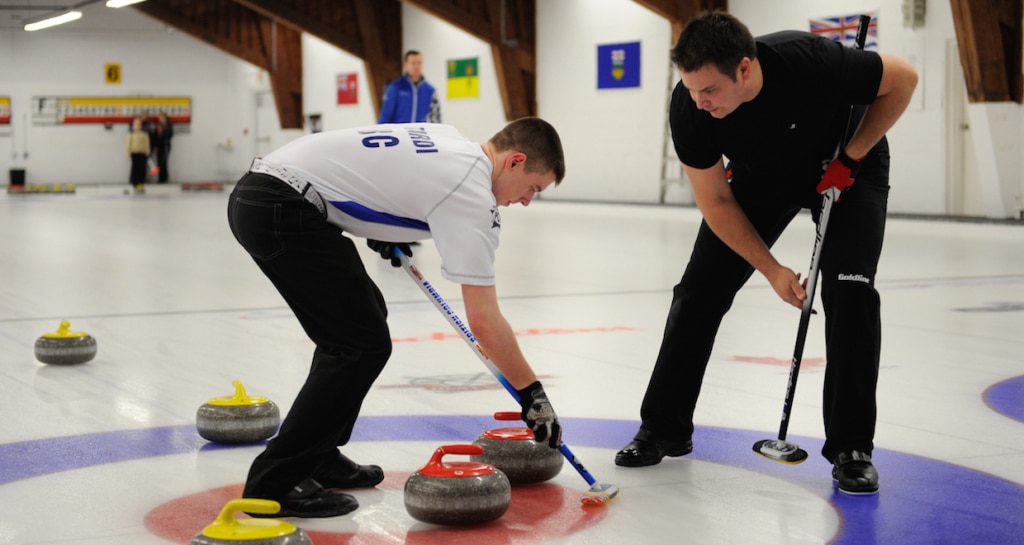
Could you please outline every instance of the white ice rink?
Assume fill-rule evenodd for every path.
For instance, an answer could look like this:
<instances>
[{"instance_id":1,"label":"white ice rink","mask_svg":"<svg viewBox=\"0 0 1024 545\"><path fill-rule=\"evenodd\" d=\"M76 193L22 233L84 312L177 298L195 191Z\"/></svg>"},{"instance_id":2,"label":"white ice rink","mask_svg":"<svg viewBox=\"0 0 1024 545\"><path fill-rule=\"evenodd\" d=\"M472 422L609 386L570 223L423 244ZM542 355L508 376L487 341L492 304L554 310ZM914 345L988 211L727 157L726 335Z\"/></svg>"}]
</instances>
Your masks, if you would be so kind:
<instances>
[{"instance_id":1,"label":"white ice rink","mask_svg":"<svg viewBox=\"0 0 1024 545\"><path fill-rule=\"evenodd\" d=\"M515 489L508 514L487 525L454 529L418 523L404 511L403 482L442 444L468 443L495 423L492 412L518 408L403 271L391 267L358 241L369 271L387 297L395 348L391 361L368 396L347 454L359 462L381 464L389 477L378 488L353 492L362 506L349 516L318 520L288 519L311 535L315 544L654 544L1024 544L1024 225L890 218L877 283L882 299L883 339L875 461L882 479L877 497L851 498L834 492L829 465L818 453L823 435L820 413L824 350L820 318L812 319L789 433L812 457L799 466L777 464L753 454L752 443L776 435L800 312L782 303L761 276L751 278L722 326L698 405L694 454L647 468L618 468L612 459L637 428L640 404L659 344L672 289L683 270L701 217L695 208L538 202L504 210L497 267L502 308L563 421L565 440L598 481L618 485L621 495L605 507L584 508L577 499L588 484L568 465L549 483ZM232 394L234 379L287 410L306 373L313 347L277 293L231 236L225 219L227 192L190 192L169 184L126 196L120 187L81 187L75 195L0 195L0 416L0 545L142 545L189 542L239 490L259 445L226 446L209 443L195 433L195 411L210 398ZM34 359L33 343L65 319L99 343L96 359L77 366L47 366ZM775 249L781 263L805 272L815 236L809 215L800 214ZM459 287L442 280L438 256L429 242L415 248L414 260L442 296L462 313Z\"/></svg>"}]
</instances>

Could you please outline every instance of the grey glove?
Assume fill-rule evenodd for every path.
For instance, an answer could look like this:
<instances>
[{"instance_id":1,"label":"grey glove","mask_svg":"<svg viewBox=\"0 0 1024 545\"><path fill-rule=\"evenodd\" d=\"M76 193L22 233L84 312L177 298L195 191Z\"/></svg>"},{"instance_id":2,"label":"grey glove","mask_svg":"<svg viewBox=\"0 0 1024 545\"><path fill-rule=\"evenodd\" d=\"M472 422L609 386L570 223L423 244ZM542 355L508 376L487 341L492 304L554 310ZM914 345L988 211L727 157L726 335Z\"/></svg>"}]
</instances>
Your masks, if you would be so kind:
<instances>
[{"instance_id":1,"label":"grey glove","mask_svg":"<svg viewBox=\"0 0 1024 545\"><path fill-rule=\"evenodd\" d=\"M534 434L536 443L547 443L550 448L558 448L561 442L561 428L556 415L539 381L534 382L521 390L517 390L522 408L521 417Z\"/></svg>"}]
</instances>

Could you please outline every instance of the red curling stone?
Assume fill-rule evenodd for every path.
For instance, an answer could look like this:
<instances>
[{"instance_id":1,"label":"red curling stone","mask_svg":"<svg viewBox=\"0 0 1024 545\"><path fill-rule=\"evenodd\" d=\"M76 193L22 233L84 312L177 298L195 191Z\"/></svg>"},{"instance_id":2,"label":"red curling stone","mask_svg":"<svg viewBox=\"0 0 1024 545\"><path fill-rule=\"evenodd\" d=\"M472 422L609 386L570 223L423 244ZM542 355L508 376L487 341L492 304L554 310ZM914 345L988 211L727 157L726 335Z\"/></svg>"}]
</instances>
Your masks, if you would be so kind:
<instances>
[{"instance_id":1,"label":"red curling stone","mask_svg":"<svg viewBox=\"0 0 1024 545\"><path fill-rule=\"evenodd\" d=\"M551 448L546 444L536 442L532 431L525 427L502 427L486 431L472 443L484 447L483 454L471 456L470 460L492 465L503 472L513 484L524 484L544 482L555 477L562 469L564 458L558 449ZM520 415L515 412L496 412L494 418L500 421L520 421Z\"/></svg>"},{"instance_id":2,"label":"red curling stone","mask_svg":"<svg viewBox=\"0 0 1024 545\"><path fill-rule=\"evenodd\" d=\"M441 525L472 525L486 523L500 518L508 509L511 499L511 485L505 474L491 465L470 461L445 462L441 459L446 455L480 455L484 449L478 445L448 445L437 448L430 461L407 479L404 491L404 501L407 512L418 521Z\"/></svg>"}]
</instances>

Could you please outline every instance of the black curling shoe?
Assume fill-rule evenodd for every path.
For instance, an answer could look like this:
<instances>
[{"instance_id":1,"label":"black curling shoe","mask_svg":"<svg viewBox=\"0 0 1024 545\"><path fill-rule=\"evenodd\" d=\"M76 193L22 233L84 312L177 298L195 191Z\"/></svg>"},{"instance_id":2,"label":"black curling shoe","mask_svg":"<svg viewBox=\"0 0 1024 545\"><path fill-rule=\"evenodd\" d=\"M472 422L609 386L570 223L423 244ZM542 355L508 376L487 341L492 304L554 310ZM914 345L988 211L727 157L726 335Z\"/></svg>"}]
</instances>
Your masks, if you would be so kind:
<instances>
[{"instance_id":1,"label":"black curling shoe","mask_svg":"<svg viewBox=\"0 0 1024 545\"><path fill-rule=\"evenodd\" d=\"M353 511L358 508L358 502L353 496L340 492L325 489L315 479L307 479L295 486L284 498L265 498L277 501L280 505L280 511L272 514L254 513L248 513L251 517L262 518L294 517L309 518L323 518L343 515Z\"/></svg>"},{"instance_id":2,"label":"black curling shoe","mask_svg":"<svg viewBox=\"0 0 1024 545\"><path fill-rule=\"evenodd\" d=\"M879 489L879 476L871 461L871 455L860 451L853 450L840 453L833 461L834 466L832 472L833 480L837 485L840 492L849 495L870 495L877 494Z\"/></svg>"},{"instance_id":3,"label":"black curling shoe","mask_svg":"<svg viewBox=\"0 0 1024 545\"><path fill-rule=\"evenodd\" d=\"M359 465L340 454L340 460L327 468L323 468L314 474L314 479L327 489L348 489L372 487L383 481L384 473L381 467L377 465Z\"/></svg>"},{"instance_id":4,"label":"black curling shoe","mask_svg":"<svg viewBox=\"0 0 1024 545\"><path fill-rule=\"evenodd\" d=\"M693 449L692 440L664 440L660 441L656 440L635 439L616 454L615 465L626 467L641 467L659 464L665 456L672 457L679 457L690 453Z\"/></svg>"}]
</instances>

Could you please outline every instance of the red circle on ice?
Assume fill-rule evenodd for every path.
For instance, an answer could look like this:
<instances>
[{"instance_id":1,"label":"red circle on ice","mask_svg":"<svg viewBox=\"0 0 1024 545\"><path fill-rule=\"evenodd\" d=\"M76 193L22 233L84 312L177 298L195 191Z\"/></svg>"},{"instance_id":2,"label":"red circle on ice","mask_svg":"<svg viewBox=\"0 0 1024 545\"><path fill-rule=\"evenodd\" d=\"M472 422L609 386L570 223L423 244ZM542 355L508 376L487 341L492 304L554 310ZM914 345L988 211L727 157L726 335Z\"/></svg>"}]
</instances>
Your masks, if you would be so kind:
<instances>
[{"instance_id":1,"label":"red circle on ice","mask_svg":"<svg viewBox=\"0 0 1024 545\"><path fill-rule=\"evenodd\" d=\"M467 527L449 527L420 523L410 518L408 527L376 528L377 532L331 532L304 530L315 545L382 545L400 542L409 545L437 545L499 543L505 545L537 543L569 535L594 526L602 520L607 512L605 507L587 507L580 503L581 492L550 483L543 483L534 485L513 486L509 509L501 518L484 524ZM208 490L176 499L159 506L148 513L145 518L146 527L156 535L175 543L186 545L208 525L214 521L227 502L241 497L242 484ZM409 473L389 473L384 481L368 493L401 494ZM301 528L302 519L288 519ZM388 521L388 517L382 517L382 522Z\"/></svg>"}]
</instances>

